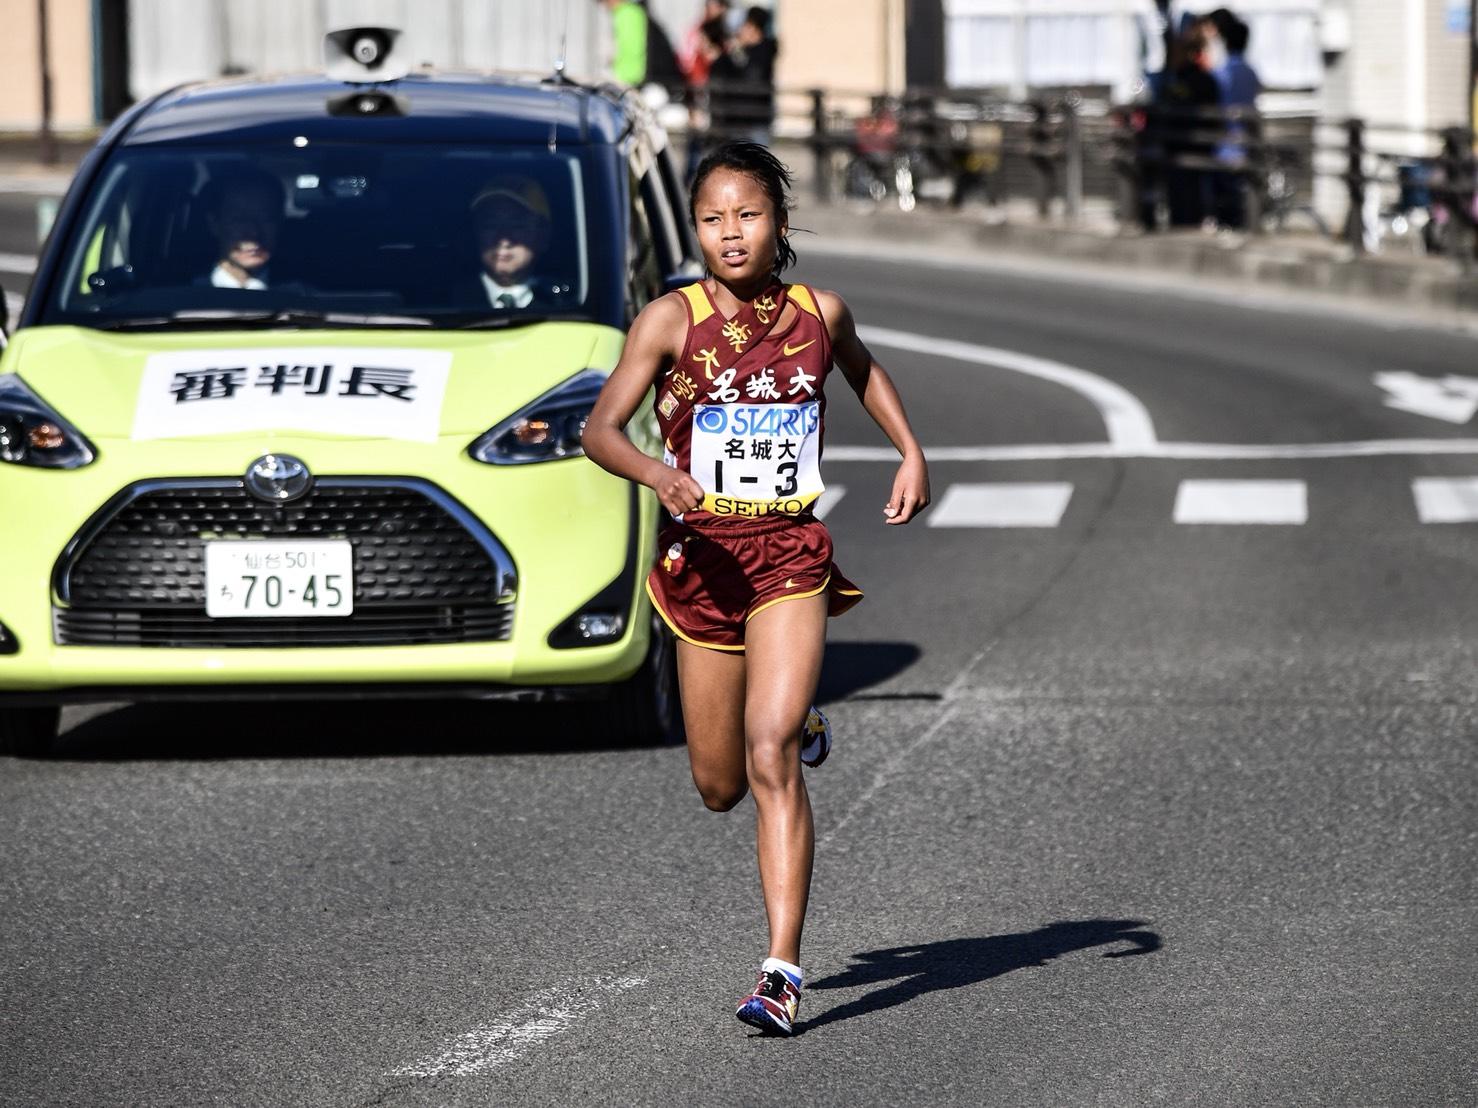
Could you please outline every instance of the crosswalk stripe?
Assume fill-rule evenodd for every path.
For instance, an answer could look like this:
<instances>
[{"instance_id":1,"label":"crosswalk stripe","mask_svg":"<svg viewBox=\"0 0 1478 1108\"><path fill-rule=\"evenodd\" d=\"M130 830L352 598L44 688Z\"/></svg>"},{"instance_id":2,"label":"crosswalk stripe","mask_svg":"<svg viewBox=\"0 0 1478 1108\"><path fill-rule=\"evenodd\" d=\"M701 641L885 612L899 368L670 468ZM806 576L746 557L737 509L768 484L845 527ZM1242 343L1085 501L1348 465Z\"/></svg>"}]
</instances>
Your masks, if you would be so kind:
<instances>
[{"instance_id":1,"label":"crosswalk stripe","mask_svg":"<svg viewBox=\"0 0 1478 1108\"><path fill-rule=\"evenodd\" d=\"M1222 480L1188 479L1180 482L1174 507L1173 520L1179 524L1304 524L1307 519L1307 491L1305 482L1298 480Z\"/></svg>"},{"instance_id":2,"label":"crosswalk stripe","mask_svg":"<svg viewBox=\"0 0 1478 1108\"><path fill-rule=\"evenodd\" d=\"M816 504L814 511L817 518L824 519L832 511L848 491L845 485L828 484L825 492Z\"/></svg>"},{"instance_id":3,"label":"crosswalk stripe","mask_svg":"<svg viewBox=\"0 0 1478 1108\"><path fill-rule=\"evenodd\" d=\"M1024 483L959 483L950 485L940 502L926 518L930 527L1052 528L1058 525L1073 494L1073 484L1060 482Z\"/></svg>"},{"instance_id":4,"label":"crosswalk stripe","mask_svg":"<svg viewBox=\"0 0 1478 1108\"><path fill-rule=\"evenodd\" d=\"M1453 523L1478 521L1478 478L1469 477L1457 478L1423 477L1412 479L1412 490L1419 520L1423 523Z\"/></svg>"}]
</instances>

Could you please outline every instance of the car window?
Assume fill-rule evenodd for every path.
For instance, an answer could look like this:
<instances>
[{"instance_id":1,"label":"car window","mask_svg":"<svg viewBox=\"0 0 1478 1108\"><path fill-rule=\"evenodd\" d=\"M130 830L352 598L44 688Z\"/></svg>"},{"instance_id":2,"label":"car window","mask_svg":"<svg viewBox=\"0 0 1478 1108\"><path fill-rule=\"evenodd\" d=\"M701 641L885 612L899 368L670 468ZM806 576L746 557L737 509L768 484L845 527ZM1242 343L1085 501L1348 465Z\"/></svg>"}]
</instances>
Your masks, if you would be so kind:
<instances>
[{"instance_id":1,"label":"car window","mask_svg":"<svg viewBox=\"0 0 1478 1108\"><path fill-rule=\"evenodd\" d=\"M388 313L452 326L485 318L594 318L594 292L622 263L606 228L592 225L587 151L423 145L373 146L305 143L291 152L193 147L123 149L113 156L95 186L91 203L68 234L60 278L51 288L41 322L105 326L176 313L217 312Z\"/></svg>"},{"instance_id":2,"label":"car window","mask_svg":"<svg viewBox=\"0 0 1478 1108\"><path fill-rule=\"evenodd\" d=\"M640 196L657 250L659 267L664 277L676 273L684 260L680 238L674 215L666 199L655 165L642 175L640 183Z\"/></svg>"},{"instance_id":3,"label":"car window","mask_svg":"<svg viewBox=\"0 0 1478 1108\"><path fill-rule=\"evenodd\" d=\"M663 190L676 221L682 260L686 262L696 262L701 255L689 212L689 203L687 191L673 156L673 149L670 144L662 149L657 157L657 166Z\"/></svg>"}]
</instances>

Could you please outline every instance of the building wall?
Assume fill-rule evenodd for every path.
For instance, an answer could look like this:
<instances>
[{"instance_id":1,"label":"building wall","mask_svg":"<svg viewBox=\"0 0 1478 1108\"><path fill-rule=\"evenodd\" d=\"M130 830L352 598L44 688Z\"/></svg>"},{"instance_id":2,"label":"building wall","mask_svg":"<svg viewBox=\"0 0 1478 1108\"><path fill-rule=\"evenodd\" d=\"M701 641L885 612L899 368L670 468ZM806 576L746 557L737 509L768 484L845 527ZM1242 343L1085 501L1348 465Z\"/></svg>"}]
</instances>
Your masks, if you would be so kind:
<instances>
[{"instance_id":1,"label":"building wall","mask_svg":"<svg viewBox=\"0 0 1478 1108\"><path fill-rule=\"evenodd\" d=\"M1448 28L1447 0L1427 0L1427 63L1426 110L1429 123L1432 127L1466 126L1468 120L1469 78L1468 35Z\"/></svg>"},{"instance_id":2,"label":"building wall","mask_svg":"<svg viewBox=\"0 0 1478 1108\"><path fill-rule=\"evenodd\" d=\"M903 52L901 36L902 0L791 0L778 7L777 25L780 50L777 66L777 86L797 89L820 87L838 91L873 91L902 88ZM890 50L889 28L897 26L896 42Z\"/></svg>"},{"instance_id":3,"label":"building wall","mask_svg":"<svg viewBox=\"0 0 1478 1108\"><path fill-rule=\"evenodd\" d=\"M48 0L49 57L52 81L53 127L59 132L88 130L94 124L92 0ZM0 73L4 74L5 97L0 98L0 130L33 131L41 121L41 91L36 0L0 0L0 14L6 32L0 38Z\"/></svg>"},{"instance_id":4,"label":"building wall","mask_svg":"<svg viewBox=\"0 0 1478 1108\"><path fill-rule=\"evenodd\" d=\"M416 64L426 62L441 67L551 72L564 37L567 73L584 80L604 78L610 53L609 17L602 5L587 0L312 0L131 0L132 92L139 98L184 81L215 77L225 73L266 73L316 70L322 66L322 37L327 29L364 24L397 27L404 32L398 46ZM649 8L676 47L697 16L701 0L649 0Z\"/></svg>"}]
</instances>

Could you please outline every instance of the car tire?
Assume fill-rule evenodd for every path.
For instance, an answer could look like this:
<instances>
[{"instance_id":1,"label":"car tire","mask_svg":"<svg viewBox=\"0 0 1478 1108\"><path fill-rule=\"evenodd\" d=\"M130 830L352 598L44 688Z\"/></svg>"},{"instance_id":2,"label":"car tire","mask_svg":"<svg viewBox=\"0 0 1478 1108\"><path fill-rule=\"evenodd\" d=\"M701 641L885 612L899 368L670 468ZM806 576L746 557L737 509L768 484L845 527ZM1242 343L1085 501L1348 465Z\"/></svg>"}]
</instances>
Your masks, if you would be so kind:
<instances>
[{"instance_id":1,"label":"car tire","mask_svg":"<svg viewBox=\"0 0 1478 1108\"><path fill-rule=\"evenodd\" d=\"M598 708L603 725L609 728L619 742L628 745L681 745L686 741L677 678L675 638L669 628L654 615L649 651L642 665L632 677L614 687L610 699Z\"/></svg>"},{"instance_id":2,"label":"car tire","mask_svg":"<svg viewBox=\"0 0 1478 1108\"><path fill-rule=\"evenodd\" d=\"M0 755L39 757L55 752L59 729L61 708L57 706L28 706L24 707L0 708Z\"/></svg>"}]
</instances>

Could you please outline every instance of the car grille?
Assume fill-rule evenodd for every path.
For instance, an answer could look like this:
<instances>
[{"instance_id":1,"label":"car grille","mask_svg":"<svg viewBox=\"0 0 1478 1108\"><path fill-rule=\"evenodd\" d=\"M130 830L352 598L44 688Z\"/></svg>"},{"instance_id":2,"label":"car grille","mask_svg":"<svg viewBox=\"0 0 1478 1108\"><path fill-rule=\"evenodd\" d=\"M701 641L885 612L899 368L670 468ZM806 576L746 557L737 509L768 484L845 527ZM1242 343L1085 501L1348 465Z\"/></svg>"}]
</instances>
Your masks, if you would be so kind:
<instances>
[{"instance_id":1,"label":"car grille","mask_svg":"<svg viewBox=\"0 0 1478 1108\"><path fill-rule=\"evenodd\" d=\"M512 630L512 564L495 540L454 501L429 484L412 480L322 479L301 499L286 505L267 504L251 496L238 480L212 480L133 487L107 508L82 533L59 566L55 637L58 644L175 647L396 645L506 640ZM353 614L341 617L211 618L205 612L204 545L208 540L236 538L348 539L352 542L355 582Z\"/></svg>"}]
</instances>

